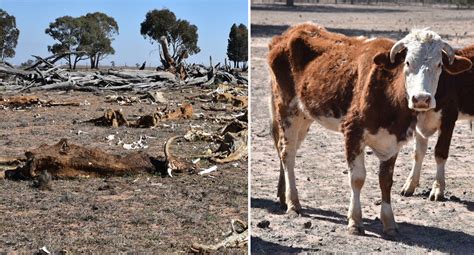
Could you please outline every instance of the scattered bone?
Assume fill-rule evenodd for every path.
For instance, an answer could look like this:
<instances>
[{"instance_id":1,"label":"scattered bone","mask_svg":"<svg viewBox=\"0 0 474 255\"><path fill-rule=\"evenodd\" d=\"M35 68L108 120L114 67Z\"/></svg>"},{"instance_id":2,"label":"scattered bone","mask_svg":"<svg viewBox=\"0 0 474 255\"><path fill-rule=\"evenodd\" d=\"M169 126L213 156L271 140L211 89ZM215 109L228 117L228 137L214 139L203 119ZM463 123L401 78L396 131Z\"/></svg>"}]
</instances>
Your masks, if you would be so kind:
<instances>
[{"instance_id":1,"label":"scattered bone","mask_svg":"<svg viewBox=\"0 0 474 255\"><path fill-rule=\"evenodd\" d=\"M44 246L42 247L41 247L37 253L39 255L48 255L52 253L46 248L48 247Z\"/></svg>"},{"instance_id":2,"label":"scattered bone","mask_svg":"<svg viewBox=\"0 0 474 255\"><path fill-rule=\"evenodd\" d=\"M171 150L172 143L179 138L181 138L181 136L173 136L167 140L164 146L164 150L166 161L167 172L170 177L173 177L172 172L176 172L180 173L185 172L194 172L196 165L192 164L189 163L183 160L178 160L178 158L172 155Z\"/></svg>"},{"instance_id":3,"label":"scattered bone","mask_svg":"<svg viewBox=\"0 0 474 255\"><path fill-rule=\"evenodd\" d=\"M242 221L237 219L238 220L231 220L231 230L226 236L224 240L214 245L206 245L197 243L193 243L190 248L192 252L197 253L206 253L215 252L223 248L225 249L230 248L239 248L246 247L248 243L248 227L246 223Z\"/></svg>"},{"instance_id":4,"label":"scattered bone","mask_svg":"<svg viewBox=\"0 0 474 255\"><path fill-rule=\"evenodd\" d=\"M139 141L135 142L134 142L130 144L123 143L123 145L122 147L127 150L145 149L149 148L148 147L148 145L146 143L146 137L141 135Z\"/></svg>"},{"instance_id":5,"label":"scattered bone","mask_svg":"<svg viewBox=\"0 0 474 255\"><path fill-rule=\"evenodd\" d=\"M156 92L158 91L153 92L147 91L145 95L140 98L145 99L149 98L152 102L156 103L167 104L168 102L168 101L165 97L163 92Z\"/></svg>"},{"instance_id":6,"label":"scattered bone","mask_svg":"<svg viewBox=\"0 0 474 255\"><path fill-rule=\"evenodd\" d=\"M237 133L228 132L224 134L224 138L219 147L214 153L218 155L210 159L217 163L226 163L238 160L246 156L248 152L247 145L247 130L243 130Z\"/></svg>"},{"instance_id":7,"label":"scattered bone","mask_svg":"<svg viewBox=\"0 0 474 255\"><path fill-rule=\"evenodd\" d=\"M106 98L106 102L116 102L120 105L132 105L135 103L139 103L140 101L138 97L132 96L127 96L111 95L107 95Z\"/></svg>"},{"instance_id":8,"label":"scattered bone","mask_svg":"<svg viewBox=\"0 0 474 255\"><path fill-rule=\"evenodd\" d=\"M217 112L222 111L222 112L233 111L232 108L229 108L224 105L220 105L220 107L219 107L215 105L205 105L201 106L201 108L206 111L213 111Z\"/></svg>"},{"instance_id":9,"label":"scattered bone","mask_svg":"<svg viewBox=\"0 0 474 255\"><path fill-rule=\"evenodd\" d=\"M193 129L188 130L186 134L183 136L186 140L191 142L199 140L212 142L216 140L216 137L210 133L208 133L204 131L191 128Z\"/></svg>"},{"instance_id":10,"label":"scattered bone","mask_svg":"<svg viewBox=\"0 0 474 255\"><path fill-rule=\"evenodd\" d=\"M210 173L217 170L217 166L215 165L209 168L201 170L203 171L198 172L199 175L209 174Z\"/></svg>"}]
</instances>

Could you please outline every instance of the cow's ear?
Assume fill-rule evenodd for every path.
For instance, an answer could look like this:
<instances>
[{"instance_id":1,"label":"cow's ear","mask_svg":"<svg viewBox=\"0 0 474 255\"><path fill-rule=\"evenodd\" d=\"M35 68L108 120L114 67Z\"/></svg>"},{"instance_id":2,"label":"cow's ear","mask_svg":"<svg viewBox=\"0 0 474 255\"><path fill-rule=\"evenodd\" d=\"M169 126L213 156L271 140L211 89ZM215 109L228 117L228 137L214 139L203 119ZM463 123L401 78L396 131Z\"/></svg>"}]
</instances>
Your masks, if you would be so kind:
<instances>
[{"instance_id":1,"label":"cow's ear","mask_svg":"<svg viewBox=\"0 0 474 255\"><path fill-rule=\"evenodd\" d=\"M376 54L373 60L375 64L389 70L397 67L404 62L404 60L406 56L406 49L405 49L396 54L395 61L393 64L390 60L390 52L383 52Z\"/></svg>"},{"instance_id":2,"label":"cow's ear","mask_svg":"<svg viewBox=\"0 0 474 255\"><path fill-rule=\"evenodd\" d=\"M379 66L383 66L382 67L387 65L390 64L390 60L388 54L389 53L383 52L379 53L373 58L374 63Z\"/></svg>"},{"instance_id":3,"label":"cow's ear","mask_svg":"<svg viewBox=\"0 0 474 255\"><path fill-rule=\"evenodd\" d=\"M443 52L443 59L444 69L450 74L454 75L459 74L472 68L472 62L467 58L461 56L455 55L454 63L450 65L449 62L447 55Z\"/></svg>"}]
</instances>

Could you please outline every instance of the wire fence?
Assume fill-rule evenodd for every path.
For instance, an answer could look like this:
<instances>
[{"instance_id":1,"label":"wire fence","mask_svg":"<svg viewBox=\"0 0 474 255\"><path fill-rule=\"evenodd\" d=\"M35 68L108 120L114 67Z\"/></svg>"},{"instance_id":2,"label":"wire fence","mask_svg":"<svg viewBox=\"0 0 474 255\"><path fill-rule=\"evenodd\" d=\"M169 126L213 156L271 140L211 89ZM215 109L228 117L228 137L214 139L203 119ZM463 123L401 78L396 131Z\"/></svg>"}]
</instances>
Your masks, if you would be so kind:
<instances>
[{"instance_id":1,"label":"wire fence","mask_svg":"<svg viewBox=\"0 0 474 255\"><path fill-rule=\"evenodd\" d=\"M355 4L359 5L363 4L370 5L375 5L379 4L382 5L386 4L401 5L418 5L422 6L425 5L429 6L436 5L446 5L450 7L457 8L469 8L474 7L474 0L251 0L251 5L258 4L281 4L285 5L312 4Z\"/></svg>"}]
</instances>

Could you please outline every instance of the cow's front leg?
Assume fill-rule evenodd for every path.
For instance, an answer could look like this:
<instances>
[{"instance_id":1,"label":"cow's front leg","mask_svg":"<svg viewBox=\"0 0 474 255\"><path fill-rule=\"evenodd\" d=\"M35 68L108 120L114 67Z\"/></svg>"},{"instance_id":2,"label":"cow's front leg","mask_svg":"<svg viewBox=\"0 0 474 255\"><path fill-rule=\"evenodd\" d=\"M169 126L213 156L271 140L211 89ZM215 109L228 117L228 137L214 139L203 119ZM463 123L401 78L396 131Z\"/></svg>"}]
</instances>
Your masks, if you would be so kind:
<instances>
[{"instance_id":1,"label":"cow's front leg","mask_svg":"<svg viewBox=\"0 0 474 255\"><path fill-rule=\"evenodd\" d=\"M447 160L448 159L439 157L435 157L436 162L437 166L436 179L433 183L429 198L430 198L431 201L440 201L444 200L445 182L445 165Z\"/></svg>"},{"instance_id":2,"label":"cow's front leg","mask_svg":"<svg viewBox=\"0 0 474 255\"><path fill-rule=\"evenodd\" d=\"M398 228L395 221L391 205L391 190L393 182L393 175L394 167L397 156L397 154L388 160L384 161L380 160L379 175L379 183L381 190L382 195L381 212L381 216L380 218L383 224L383 232L388 235L392 236L398 234Z\"/></svg>"},{"instance_id":3,"label":"cow's front leg","mask_svg":"<svg viewBox=\"0 0 474 255\"><path fill-rule=\"evenodd\" d=\"M430 201L440 201L444 200L445 182L445 167L446 163L449 153L449 149L452 136L455 125L455 119L445 119L449 117L447 113L442 121L441 126L439 131L439 135L437 143L435 147L435 158L437 166L436 179L433 184L432 189L430 193ZM456 116L457 120L457 115L453 115Z\"/></svg>"},{"instance_id":4,"label":"cow's front leg","mask_svg":"<svg viewBox=\"0 0 474 255\"><path fill-rule=\"evenodd\" d=\"M427 150L428 138L424 138L423 136L416 132L416 139L414 157L414 162L410 173L401 191L401 195L406 196L411 196L419 185L420 176L423 160L425 156Z\"/></svg>"}]
</instances>

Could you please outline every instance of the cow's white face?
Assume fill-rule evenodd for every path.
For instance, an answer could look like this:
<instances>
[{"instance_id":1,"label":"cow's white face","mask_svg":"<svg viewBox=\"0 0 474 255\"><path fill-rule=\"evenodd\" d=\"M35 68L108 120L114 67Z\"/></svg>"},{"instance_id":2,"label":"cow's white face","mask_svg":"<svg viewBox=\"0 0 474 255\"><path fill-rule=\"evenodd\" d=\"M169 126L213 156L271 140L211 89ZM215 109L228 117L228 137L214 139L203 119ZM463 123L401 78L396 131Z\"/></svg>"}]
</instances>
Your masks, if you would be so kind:
<instances>
[{"instance_id":1,"label":"cow's white face","mask_svg":"<svg viewBox=\"0 0 474 255\"><path fill-rule=\"evenodd\" d=\"M405 81L405 86L409 108L418 111L426 111L436 107L435 95L437 90L439 77L442 71L442 55L443 50L447 52L451 62L454 57L454 52L450 46L442 40L439 35L429 30L414 30L404 38L398 42L393 46L392 51L399 51L406 48L406 56L404 65Z\"/></svg>"},{"instance_id":2,"label":"cow's white face","mask_svg":"<svg viewBox=\"0 0 474 255\"><path fill-rule=\"evenodd\" d=\"M435 95L437 90L438 82L442 69L442 45L441 41L433 41L429 43L413 43L407 45L407 55L405 61L405 65L404 69L405 73L405 84L408 100L409 108L420 111L432 109L436 107Z\"/></svg>"}]
</instances>

